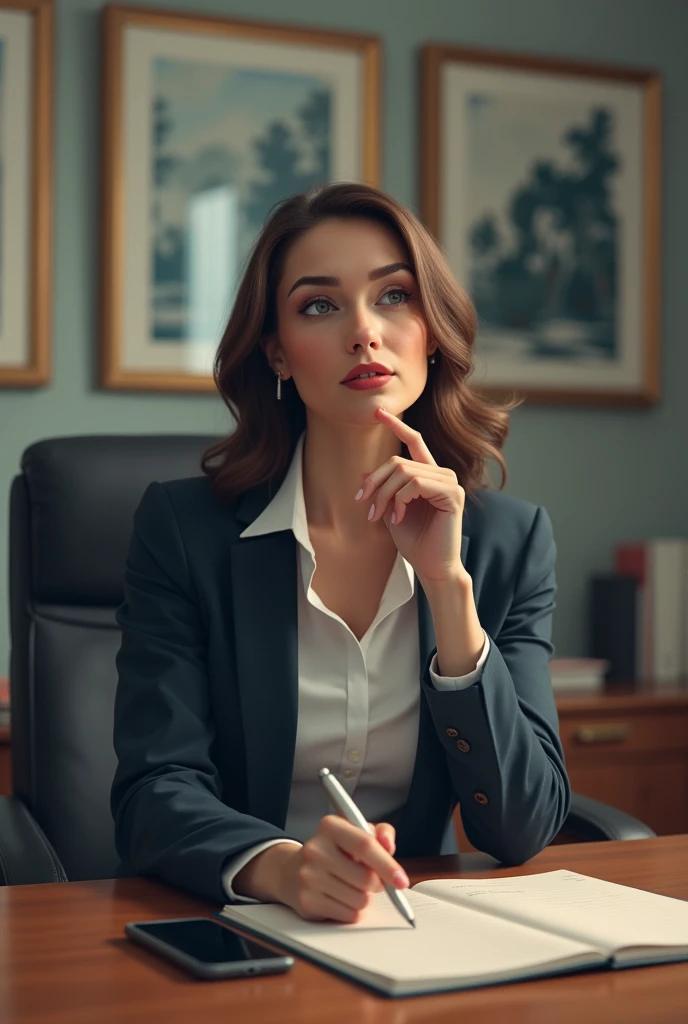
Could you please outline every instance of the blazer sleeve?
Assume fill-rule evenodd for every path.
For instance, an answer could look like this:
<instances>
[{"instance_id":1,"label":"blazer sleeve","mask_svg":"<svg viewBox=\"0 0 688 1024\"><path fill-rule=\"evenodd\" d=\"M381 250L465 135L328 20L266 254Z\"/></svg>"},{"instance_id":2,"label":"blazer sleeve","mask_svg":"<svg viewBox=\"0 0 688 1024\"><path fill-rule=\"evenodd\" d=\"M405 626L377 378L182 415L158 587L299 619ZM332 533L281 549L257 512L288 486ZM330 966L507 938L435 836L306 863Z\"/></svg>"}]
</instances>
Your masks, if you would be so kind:
<instances>
[{"instance_id":1,"label":"blazer sleeve","mask_svg":"<svg viewBox=\"0 0 688 1024\"><path fill-rule=\"evenodd\" d=\"M471 844L507 864L520 864L536 854L554 838L565 820L570 805L570 790L558 728L558 718L550 679L549 662L552 655L551 630L555 593L555 546L550 519L543 507L537 509L520 559L513 599L499 633L492 640L479 683L453 692L433 689L427 668L421 682L440 741L444 747L453 787L460 806L464 829Z\"/></svg>"},{"instance_id":2,"label":"blazer sleeve","mask_svg":"<svg viewBox=\"0 0 688 1024\"><path fill-rule=\"evenodd\" d=\"M227 902L221 879L224 861L263 841L294 838L269 823L233 809L222 802L218 772L210 755L214 736L206 662L207 640L200 603L193 586L183 542L166 488L156 482L148 487L136 512L125 574L125 601L116 614L123 636L117 658L118 679L114 721L114 745L118 762L111 793L117 851L127 873L154 875L169 883L187 888L216 901Z\"/></svg>"}]
</instances>

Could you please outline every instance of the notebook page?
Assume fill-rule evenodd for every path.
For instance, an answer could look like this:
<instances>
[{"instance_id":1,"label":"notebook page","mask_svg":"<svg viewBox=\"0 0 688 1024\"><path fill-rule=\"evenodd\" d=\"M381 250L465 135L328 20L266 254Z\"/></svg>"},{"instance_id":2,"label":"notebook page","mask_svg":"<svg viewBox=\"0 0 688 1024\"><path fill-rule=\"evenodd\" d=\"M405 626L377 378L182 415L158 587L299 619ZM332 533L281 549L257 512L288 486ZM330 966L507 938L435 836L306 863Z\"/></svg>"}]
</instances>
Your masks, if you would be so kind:
<instances>
[{"instance_id":1,"label":"notebook page","mask_svg":"<svg viewBox=\"0 0 688 1024\"><path fill-rule=\"evenodd\" d=\"M367 909L364 919L355 924L305 921L289 908L279 904L233 905L224 908L223 916L276 939L282 936L287 944L314 954L322 954L332 963L344 963L389 981L435 983L444 978L467 981L489 978L494 975L517 976L537 971L539 966L568 960L582 965L601 961L587 945L557 937L508 921L501 921L484 914L439 902L408 889L406 895L416 915L416 929L402 919L384 892L377 894Z\"/></svg>"},{"instance_id":2,"label":"notebook page","mask_svg":"<svg viewBox=\"0 0 688 1024\"><path fill-rule=\"evenodd\" d=\"M478 907L511 919L541 927L588 942L609 953L627 947L688 946L688 902L605 881L567 870L556 870L551 872L508 878L468 879L445 879L419 883L415 890L446 900L461 900L462 904Z\"/></svg>"}]
</instances>

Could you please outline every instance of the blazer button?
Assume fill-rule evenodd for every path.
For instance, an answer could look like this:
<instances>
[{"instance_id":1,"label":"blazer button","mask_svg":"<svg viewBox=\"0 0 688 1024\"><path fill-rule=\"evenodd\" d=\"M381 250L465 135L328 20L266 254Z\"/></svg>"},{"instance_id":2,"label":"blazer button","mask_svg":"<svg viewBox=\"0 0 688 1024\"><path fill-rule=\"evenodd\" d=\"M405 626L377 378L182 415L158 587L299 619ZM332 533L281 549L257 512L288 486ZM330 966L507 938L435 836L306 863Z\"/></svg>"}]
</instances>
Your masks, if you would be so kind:
<instances>
[{"instance_id":1,"label":"blazer button","mask_svg":"<svg viewBox=\"0 0 688 1024\"><path fill-rule=\"evenodd\" d=\"M475 801L481 805L485 805L489 802L487 797L484 793L480 792L475 792L474 797Z\"/></svg>"},{"instance_id":2,"label":"blazer button","mask_svg":"<svg viewBox=\"0 0 688 1024\"><path fill-rule=\"evenodd\" d=\"M471 748L469 743L463 739L458 739L456 745L460 751L465 753L469 752Z\"/></svg>"},{"instance_id":3,"label":"blazer button","mask_svg":"<svg viewBox=\"0 0 688 1024\"><path fill-rule=\"evenodd\" d=\"M446 731L446 735L451 738L459 737L458 736L459 734L457 730L453 728L447 728Z\"/></svg>"}]
</instances>

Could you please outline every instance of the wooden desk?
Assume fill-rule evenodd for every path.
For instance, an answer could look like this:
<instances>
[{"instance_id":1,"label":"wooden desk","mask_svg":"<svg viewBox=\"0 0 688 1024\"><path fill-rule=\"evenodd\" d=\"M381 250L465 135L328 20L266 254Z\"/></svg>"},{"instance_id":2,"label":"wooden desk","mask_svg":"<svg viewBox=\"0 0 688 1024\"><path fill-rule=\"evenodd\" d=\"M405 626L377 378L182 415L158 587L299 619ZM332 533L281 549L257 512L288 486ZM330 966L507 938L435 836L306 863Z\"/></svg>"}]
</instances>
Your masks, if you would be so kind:
<instances>
[{"instance_id":1,"label":"wooden desk","mask_svg":"<svg viewBox=\"0 0 688 1024\"><path fill-rule=\"evenodd\" d=\"M215 907L149 880L135 879L0 888L0 1020L5 1024L121 1024L174 1024L178 1022L280 1024L427 1024L492 1022L558 1024L641 1024L684 1023L688 1017L688 963L610 972L594 972L462 992L391 1001L301 960L287 975L233 981L199 982L123 938L126 921L206 914ZM567 867L605 879L643 887L662 894L688 899L688 835L637 841L551 847L521 868L493 871L500 876ZM493 874L490 857L473 855L404 861L413 883L428 877Z\"/></svg>"}]
</instances>

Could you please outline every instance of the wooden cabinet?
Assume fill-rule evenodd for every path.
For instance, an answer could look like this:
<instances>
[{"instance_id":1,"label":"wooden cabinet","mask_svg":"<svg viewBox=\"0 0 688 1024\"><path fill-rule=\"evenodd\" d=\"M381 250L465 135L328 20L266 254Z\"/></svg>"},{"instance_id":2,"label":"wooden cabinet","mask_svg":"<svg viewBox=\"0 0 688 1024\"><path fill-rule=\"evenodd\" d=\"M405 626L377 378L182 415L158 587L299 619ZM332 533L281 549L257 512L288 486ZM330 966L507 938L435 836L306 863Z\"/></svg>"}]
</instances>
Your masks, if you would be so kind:
<instances>
[{"instance_id":1,"label":"wooden cabinet","mask_svg":"<svg viewBox=\"0 0 688 1024\"><path fill-rule=\"evenodd\" d=\"M688 689L648 690L638 692L618 691L592 697L560 698L557 702L560 719L560 729L572 788L579 793L596 798L636 816L660 835L688 832Z\"/></svg>"},{"instance_id":2,"label":"wooden cabinet","mask_svg":"<svg viewBox=\"0 0 688 1024\"><path fill-rule=\"evenodd\" d=\"M612 805L638 818L660 835L688 832L688 683L671 687L654 688L649 685L643 688L621 687L609 688L604 694L560 696L556 700L567 769L573 790ZM474 849L464 835L458 810L454 818L460 850Z\"/></svg>"}]
</instances>

